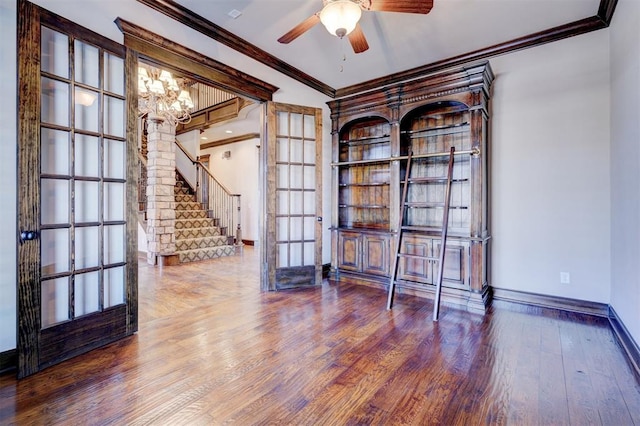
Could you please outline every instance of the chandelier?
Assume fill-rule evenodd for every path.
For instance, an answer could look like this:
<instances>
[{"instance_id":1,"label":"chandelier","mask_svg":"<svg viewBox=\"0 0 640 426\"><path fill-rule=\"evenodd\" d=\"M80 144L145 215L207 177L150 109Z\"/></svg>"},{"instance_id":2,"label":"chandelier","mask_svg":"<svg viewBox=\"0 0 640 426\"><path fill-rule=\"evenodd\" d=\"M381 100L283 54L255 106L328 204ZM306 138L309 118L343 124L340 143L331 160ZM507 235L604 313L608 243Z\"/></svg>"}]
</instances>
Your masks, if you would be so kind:
<instances>
[{"instance_id":1,"label":"chandelier","mask_svg":"<svg viewBox=\"0 0 640 426\"><path fill-rule=\"evenodd\" d=\"M138 67L138 88L139 98L138 107L141 116L147 115L150 120L166 121L175 126L180 123L185 124L191 121L191 117L190 113L194 105L188 92L184 87L180 87L177 80L167 71L154 68Z\"/></svg>"}]
</instances>

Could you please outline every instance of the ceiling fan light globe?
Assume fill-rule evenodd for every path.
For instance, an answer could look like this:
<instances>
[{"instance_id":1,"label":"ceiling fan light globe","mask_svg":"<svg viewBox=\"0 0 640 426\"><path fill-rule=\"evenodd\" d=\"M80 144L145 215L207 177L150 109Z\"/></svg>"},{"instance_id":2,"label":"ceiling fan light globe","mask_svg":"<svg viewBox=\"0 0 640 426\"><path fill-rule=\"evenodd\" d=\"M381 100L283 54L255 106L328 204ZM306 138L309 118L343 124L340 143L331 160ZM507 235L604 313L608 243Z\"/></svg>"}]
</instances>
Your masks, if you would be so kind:
<instances>
[{"instance_id":1,"label":"ceiling fan light globe","mask_svg":"<svg viewBox=\"0 0 640 426\"><path fill-rule=\"evenodd\" d=\"M361 16L362 12L359 5L350 0L336 0L326 4L320 13L320 19L323 24L329 33L341 38L348 34L354 30Z\"/></svg>"}]
</instances>

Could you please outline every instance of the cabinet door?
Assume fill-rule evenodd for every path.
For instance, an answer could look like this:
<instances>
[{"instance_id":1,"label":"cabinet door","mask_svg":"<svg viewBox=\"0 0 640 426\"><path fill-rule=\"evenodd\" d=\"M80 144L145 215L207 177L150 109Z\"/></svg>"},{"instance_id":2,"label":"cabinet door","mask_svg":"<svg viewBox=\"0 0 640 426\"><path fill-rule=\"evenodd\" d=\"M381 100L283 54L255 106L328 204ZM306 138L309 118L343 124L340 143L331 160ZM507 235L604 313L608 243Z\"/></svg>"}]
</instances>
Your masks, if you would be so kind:
<instances>
[{"instance_id":1,"label":"cabinet door","mask_svg":"<svg viewBox=\"0 0 640 426\"><path fill-rule=\"evenodd\" d=\"M426 257L433 257L432 242L432 238L419 235L404 234L401 244L401 253L425 257L423 258L409 258L403 257L399 259L398 272L399 279L418 282L428 284L434 283L432 263L434 263Z\"/></svg>"},{"instance_id":2,"label":"cabinet door","mask_svg":"<svg viewBox=\"0 0 640 426\"><path fill-rule=\"evenodd\" d=\"M353 232L338 232L338 268L351 271L360 272L362 269L361 258L361 234Z\"/></svg>"},{"instance_id":3,"label":"cabinet door","mask_svg":"<svg viewBox=\"0 0 640 426\"><path fill-rule=\"evenodd\" d=\"M444 265L443 278L443 285L449 287L468 287L469 279L468 279L469 247L469 243L464 241L447 241ZM433 239L433 249L434 257L438 257L440 252L441 243L441 239ZM433 262L433 266L434 284L437 277L437 270L438 266L437 262Z\"/></svg>"},{"instance_id":4,"label":"cabinet door","mask_svg":"<svg viewBox=\"0 0 640 426\"><path fill-rule=\"evenodd\" d=\"M389 276L389 257L390 239L388 235L364 234L362 237L362 253L363 257L362 264L362 272L370 274L385 276Z\"/></svg>"}]
</instances>

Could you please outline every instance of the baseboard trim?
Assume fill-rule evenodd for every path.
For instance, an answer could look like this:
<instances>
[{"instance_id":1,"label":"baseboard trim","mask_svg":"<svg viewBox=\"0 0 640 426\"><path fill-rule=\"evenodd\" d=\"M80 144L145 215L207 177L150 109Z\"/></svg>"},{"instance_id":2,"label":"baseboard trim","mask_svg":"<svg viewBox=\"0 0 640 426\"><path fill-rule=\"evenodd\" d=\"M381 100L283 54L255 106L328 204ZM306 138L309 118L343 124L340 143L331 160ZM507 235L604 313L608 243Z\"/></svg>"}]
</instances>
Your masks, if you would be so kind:
<instances>
[{"instance_id":1,"label":"baseboard trim","mask_svg":"<svg viewBox=\"0 0 640 426\"><path fill-rule=\"evenodd\" d=\"M4 351L5 352L0 352L0 374L5 374L17 370L17 350L15 349Z\"/></svg>"},{"instance_id":2,"label":"baseboard trim","mask_svg":"<svg viewBox=\"0 0 640 426\"><path fill-rule=\"evenodd\" d=\"M627 359L637 378L640 382L640 348L631 335L624 324L620 319L613 307L609 306L609 313L608 318L612 329L625 354Z\"/></svg>"},{"instance_id":3,"label":"baseboard trim","mask_svg":"<svg viewBox=\"0 0 640 426\"><path fill-rule=\"evenodd\" d=\"M586 301L555 296L544 295L526 292L497 288L493 287L493 300L507 301L531 305L548 308L558 309L566 311L591 315L608 318L609 316L609 305L602 303Z\"/></svg>"},{"instance_id":4,"label":"baseboard trim","mask_svg":"<svg viewBox=\"0 0 640 426\"><path fill-rule=\"evenodd\" d=\"M328 264L323 264L322 267L322 275L323 279L329 278L331 271L331 265L330 263Z\"/></svg>"}]
</instances>

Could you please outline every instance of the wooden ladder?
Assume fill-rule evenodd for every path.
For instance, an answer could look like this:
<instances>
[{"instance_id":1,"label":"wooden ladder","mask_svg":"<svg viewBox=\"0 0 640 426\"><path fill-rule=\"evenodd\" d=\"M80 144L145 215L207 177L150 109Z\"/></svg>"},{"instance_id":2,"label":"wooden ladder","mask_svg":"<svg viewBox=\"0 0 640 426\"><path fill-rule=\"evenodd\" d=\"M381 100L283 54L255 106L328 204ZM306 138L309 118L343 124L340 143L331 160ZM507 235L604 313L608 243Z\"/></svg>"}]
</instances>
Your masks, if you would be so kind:
<instances>
[{"instance_id":1,"label":"wooden ladder","mask_svg":"<svg viewBox=\"0 0 640 426\"><path fill-rule=\"evenodd\" d=\"M438 261L438 270L434 301L433 321L438 321L441 290L443 276L449 213L451 187L455 148L451 147L449 154L444 154L449 156L447 175L444 177L432 177L410 178L413 153L409 151L401 199L401 209L395 247L397 252L394 257L388 295L387 305L387 309L391 309L393 304L395 288L397 281L399 259L402 258L430 260L434 260ZM441 233L441 246L438 258L404 253L401 253L401 243L403 232L408 230L413 231L420 230L420 227L405 225L405 218L406 208L415 203L408 203L407 200L408 187L410 182L445 182L444 206Z\"/></svg>"}]
</instances>

